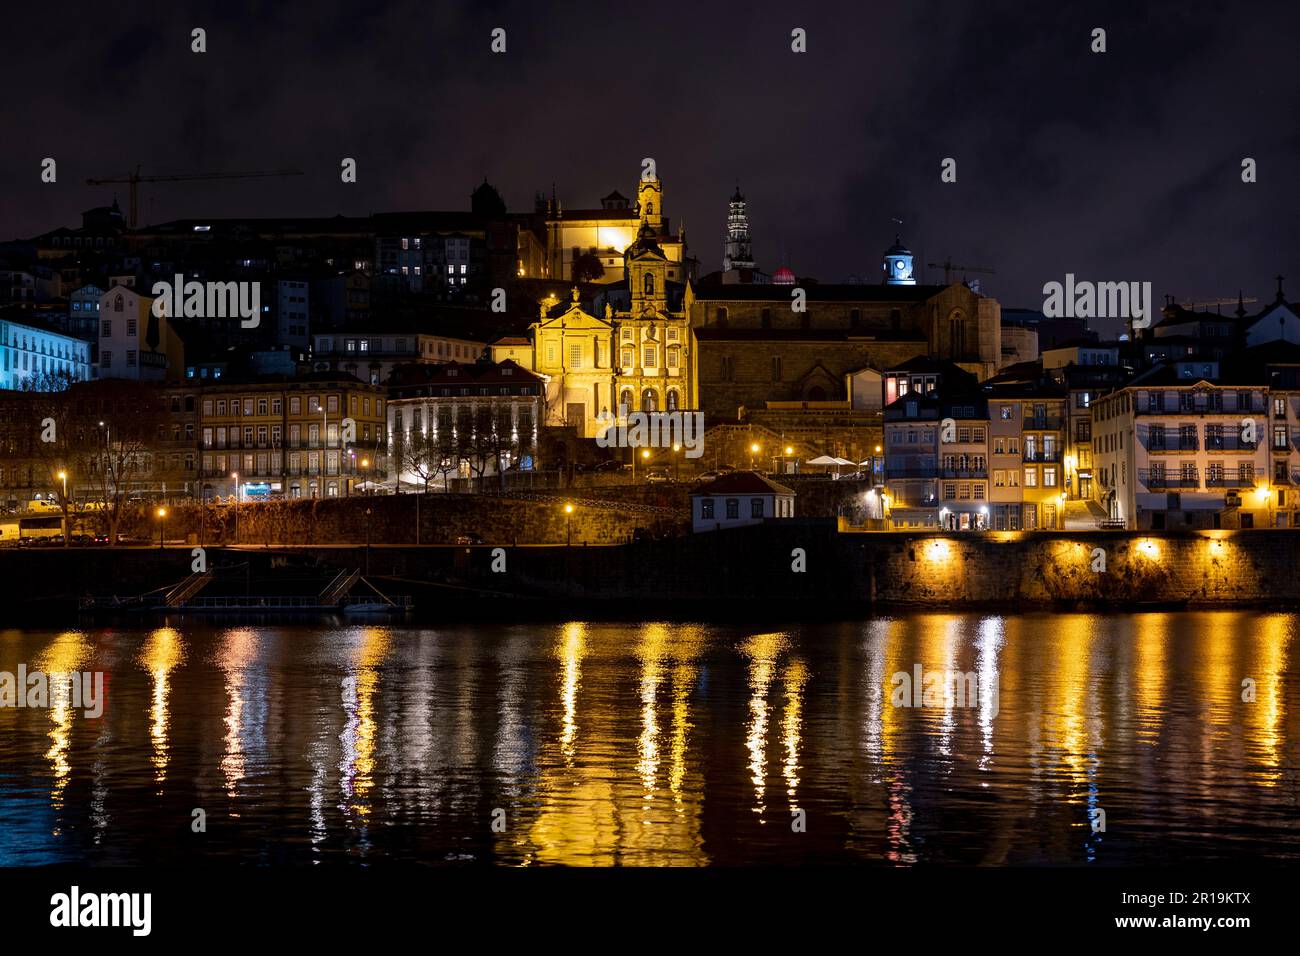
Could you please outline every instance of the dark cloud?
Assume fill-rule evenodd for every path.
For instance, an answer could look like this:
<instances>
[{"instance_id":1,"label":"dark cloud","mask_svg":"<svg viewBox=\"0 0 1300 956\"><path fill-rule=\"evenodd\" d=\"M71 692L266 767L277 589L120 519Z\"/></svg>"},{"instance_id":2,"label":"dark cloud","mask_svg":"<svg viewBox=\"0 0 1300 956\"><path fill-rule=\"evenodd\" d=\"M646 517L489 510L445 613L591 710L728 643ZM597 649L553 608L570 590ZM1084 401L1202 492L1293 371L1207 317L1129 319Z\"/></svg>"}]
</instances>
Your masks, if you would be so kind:
<instances>
[{"instance_id":1,"label":"dark cloud","mask_svg":"<svg viewBox=\"0 0 1300 956\"><path fill-rule=\"evenodd\" d=\"M1189 297L1271 293L1273 273L1300 270L1289 239L1297 215L1294 38L1298 16L1286 3L923 3L713 4L362 3L325 0L308 4L29 4L8 8L0 61L7 96L6 147L0 160L6 234L21 237L77 220L81 210L111 197L81 180L143 165L147 172L303 168L303 178L159 185L143 193L142 216L156 220L188 215L323 215L405 208L464 208L473 185L486 175L518 210L553 183L569 205L592 204L612 187L629 193L644 155L657 159L673 220L684 220L693 249L711 269L719 260L726 199L738 181L749 198L759 261L837 280L851 274L874 276L898 215L906 238L924 258L993 266L984 286L1009 305L1036 305L1044 282L1070 271L1084 277L1151 280L1158 291ZM345 155L358 158L360 183L341 185L337 165ZM59 159L59 184L38 183L40 158ZM958 184L939 182L939 161L949 155L958 160ZM190 29L207 29L209 54L190 54ZM1259 183L1240 183L1243 156L1259 160ZM507 29L509 53L489 52L489 32ZM789 52L793 27L808 30L808 53ZM1090 32L1107 29L1108 53L1090 53Z\"/></svg>"}]
</instances>

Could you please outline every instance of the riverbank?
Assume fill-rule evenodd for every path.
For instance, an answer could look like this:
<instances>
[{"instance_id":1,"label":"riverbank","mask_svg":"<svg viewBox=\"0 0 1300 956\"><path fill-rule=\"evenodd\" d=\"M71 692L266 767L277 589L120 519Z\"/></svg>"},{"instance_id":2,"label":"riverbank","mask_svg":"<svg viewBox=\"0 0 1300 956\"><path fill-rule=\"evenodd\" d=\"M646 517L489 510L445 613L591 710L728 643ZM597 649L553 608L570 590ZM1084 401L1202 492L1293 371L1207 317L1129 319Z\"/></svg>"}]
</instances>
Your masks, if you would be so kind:
<instances>
[{"instance_id":1,"label":"riverbank","mask_svg":"<svg viewBox=\"0 0 1300 956\"><path fill-rule=\"evenodd\" d=\"M313 594L340 569L358 569L387 593L413 596L417 619L566 617L577 614L613 619L678 618L719 613L831 617L911 609L1130 609L1192 607L1300 607L1300 535L1287 530L1147 534L1131 532L997 532L957 535L898 532L840 533L832 521L811 519L779 522L728 531L617 545L532 546L274 545L206 548L203 559L216 571L215 593ZM192 573L193 549L179 545L166 548L91 548L0 551L11 617L67 621L85 597L135 596L174 585Z\"/></svg>"}]
</instances>

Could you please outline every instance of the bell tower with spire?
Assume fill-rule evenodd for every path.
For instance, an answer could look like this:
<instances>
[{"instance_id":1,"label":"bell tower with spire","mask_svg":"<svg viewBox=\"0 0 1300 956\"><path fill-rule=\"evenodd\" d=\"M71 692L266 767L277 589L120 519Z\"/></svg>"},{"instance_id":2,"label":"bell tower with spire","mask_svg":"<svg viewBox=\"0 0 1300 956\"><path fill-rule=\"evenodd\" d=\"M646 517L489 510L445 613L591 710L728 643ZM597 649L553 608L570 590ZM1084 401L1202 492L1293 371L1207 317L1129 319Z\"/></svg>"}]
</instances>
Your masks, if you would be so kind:
<instances>
[{"instance_id":1,"label":"bell tower with spire","mask_svg":"<svg viewBox=\"0 0 1300 956\"><path fill-rule=\"evenodd\" d=\"M738 269L754 269L755 265L752 256L749 224L746 209L746 202L737 185L735 192L730 200L726 236L724 242L724 253L722 261L722 272L728 272Z\"/></svg>"},{"instance_id":2,"label":"bell tower with spire","mask_svg":"<svg viewBox=\"0 0 1300 956\"><path fill-rule=\"evenodd\" d=\"M653 178L642 177L638 183L637 192L638 213L642 223L648 225L654 231L655 235L661 234L663 229L663 204L662 185L655 172Z\"/></svg>"}]
</instances>

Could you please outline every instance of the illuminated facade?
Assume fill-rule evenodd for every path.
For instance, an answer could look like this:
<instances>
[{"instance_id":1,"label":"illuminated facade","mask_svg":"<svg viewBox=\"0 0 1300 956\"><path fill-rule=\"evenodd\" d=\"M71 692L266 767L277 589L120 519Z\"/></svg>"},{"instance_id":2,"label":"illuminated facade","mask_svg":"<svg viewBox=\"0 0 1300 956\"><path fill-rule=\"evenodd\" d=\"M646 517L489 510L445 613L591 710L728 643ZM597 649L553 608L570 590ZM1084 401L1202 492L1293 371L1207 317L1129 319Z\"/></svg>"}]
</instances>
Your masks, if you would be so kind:
<instances>
[{"instance_id":1,"label":"illuminated facade","mask_svg":"<svg viewBox=\"0 0 1300 956\"><path fill-rule=\"evenodd\" d=\"M223 383L204 389L202 399L200 451L204 495L234 495L237 473L241 498L281 496L289 498L340 497L356 493L358 484L369 479L379 481L386 477L385 391L347 376L316 373L302 378Z\"/></svg>"},{"instance_id":2,"label":"illuminated facade","mask_svg":"<svg viewBox=\"0 0 1300 956\"><path fill-rule=\"evenodd\" d=\"M670 234L669 220L664 214L663 183L655 176L638 181L635 205L616 191L605 197L599 209L567 209L553 196L549 201L539 200L538 207L544 236L545 256L542 270L538 272L536 260L521 254L518 263L519 275L526 278L555 278L564 281L576 281L575 266L581 259L586 267L594 260L601 266L601 274L585 273L580 280L601 283L617 283L623 279L625 251L638 239L643 226L650 227L669 264L669 281L681 283L688 279L685 233Z\"/></svg>"},{"instance_id":3,"label":"illuminated facade","mask_svg":"<svg viewBox=\"0 0 1300 956\"><path fill-rule=\"evenodd\" d=\"M1295 444L1292 428L1296 406L1284 392L1271 397L1267 388L1247 382L1229 385L1181 374L1178 362L1136 377L1128 386L1093 402L1093 435L1096 495L1110 518L1137 529L1160 529L1184 526L1203 528L1247 528L1294 525L1295 494L1292 489L1291 450ZM1270 468L1274 456L1281 467Z\"/></svg>"},{"instance_id":4,"label":"illuminated facade","mask_svg":"<svg viewBox=\"0 0 1300 956\"><path fill-rule=\"evenodd\" d=\"M599 415L618 416L620 407L629 411L684 411L698 408L694 341L684 305L685 288L671 278L680 273L659 243L651 218L643 223L637 241L625 251L625 281L607 285L595 296L590 313L582 307L576 287L571 304L554 316L544 302L540 320L532 327L536 370L548 379L546 424L575 426L583 437L595 437L604 427Z\"/></svg>"}]
</instances>

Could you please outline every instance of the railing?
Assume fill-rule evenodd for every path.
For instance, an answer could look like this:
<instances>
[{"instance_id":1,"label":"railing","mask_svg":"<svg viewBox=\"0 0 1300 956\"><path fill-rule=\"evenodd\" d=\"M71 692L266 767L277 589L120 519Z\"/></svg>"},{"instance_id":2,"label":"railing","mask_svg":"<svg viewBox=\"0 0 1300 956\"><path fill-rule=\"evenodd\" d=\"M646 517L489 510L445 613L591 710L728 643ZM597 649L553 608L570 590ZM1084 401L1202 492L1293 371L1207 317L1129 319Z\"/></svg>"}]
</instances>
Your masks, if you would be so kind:
<instances>
[{"instance_id":1,"label":"railing","mask_svg":"<svg viewBox=\"0 0 1300 956\"><path fill-rule=\"evenodd\" d=\"M1173 440L1150 441L1145 449L1150 453L1162 453L1195 451L1199 450L1199 441L1195 438L1178 438Z\"/></svg>"},{"instance_id":2,"label":"railing","mask_svg":"<svg viewBox=\"0 0 1300 956\"><path fill-rule=\"evenodd\" d=\"M886 469L885 475L887 480L898 479L934 479L938 477L938 468L932 466L930 467L900 468L890 467Z\"/></svg>"},{"instance_id":3,"label":"railing","mask_svg":"<svg viewBox=\"0 0 1300 956\"><path fill-rule=\"evenodd\" d=\"M1178 473L1169 475L1163 474L1152 474L1148 472L1144 472L1138 477L1142 484L1151 490L1158 489L1199 489L1200 485L1199 476L1189 476Z\"/></svg>"},{"instance_id":4,"label":"railing","mask_svg":"<svg viewBox=\"0 0 1300 956\"><path fill-rule=\"evenodd\" d=\"M1061 451L1055 451L1049 452L1041 451L1024 451L1023 458L1024 462L1041 463L1058 463L1061 459Z\"/></svg>"},{"instance_id":5,"label":"railing","mask_svg":"<svg viewBox=\"0 0 1300 956\"><path fill-rule=\"evenodd\" d=\"M1206 487L1223 488L1231 488L1236 487L1249 488L1254 486L1256 476L1252 473L1248 473L1243 476L1236 470L1225 470L1219 473L1211 471L1207 473L1206 482Z\"/></svg>"},{"instance_id":6,"label":"railing","mask_svg":"<svg viewBox=\"0 0 1300 956\"><path fill-rule=\"evenodd\" d=\"M1258 447L1258 441L1243 441L1238 434L1215 436L1207 434L1205 440L1205 448L1206 452L1255 451Z\"/></svg>"},{"instance_id":7,"label":"railing","mask_svg":"<svg viewBox=\"0 0 1300 956\"><path fill-rule=\"evenodd\" d=\"M1062 416L1046 416L1044 417L1027 417L1023 419L1022 430L1027 431L1050 431L1061 430L1063 421Z\"/></svg>"},{"instance_id":8,"label":"railing","mask_svg":"<svg viewBox=\"0 0 1300 956\"><path fill-rule=\"evenodd\" d=\"M979 468L944 468L940 470L940 477L945 478L953 478L957 479L972 478L980 479L987 478L987 468L981 467Z\"/></svg>"}]
</instances>

